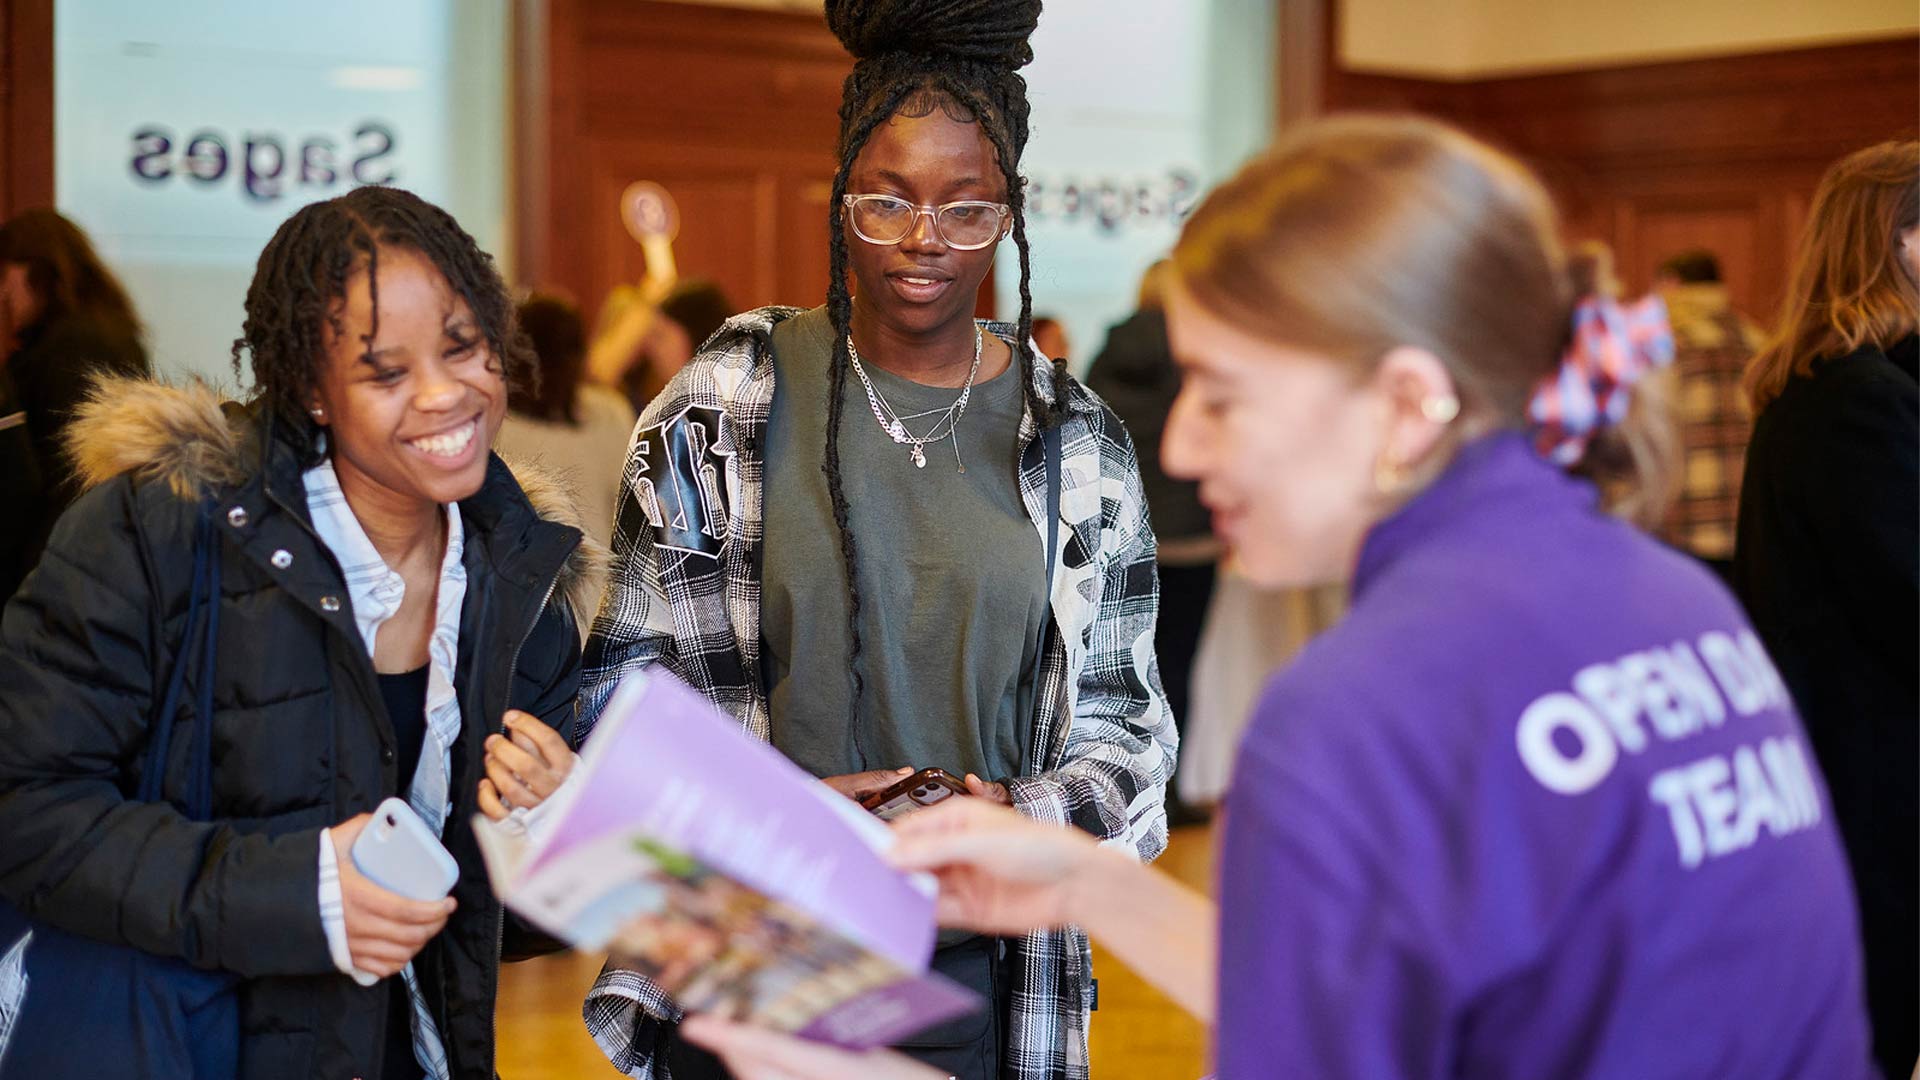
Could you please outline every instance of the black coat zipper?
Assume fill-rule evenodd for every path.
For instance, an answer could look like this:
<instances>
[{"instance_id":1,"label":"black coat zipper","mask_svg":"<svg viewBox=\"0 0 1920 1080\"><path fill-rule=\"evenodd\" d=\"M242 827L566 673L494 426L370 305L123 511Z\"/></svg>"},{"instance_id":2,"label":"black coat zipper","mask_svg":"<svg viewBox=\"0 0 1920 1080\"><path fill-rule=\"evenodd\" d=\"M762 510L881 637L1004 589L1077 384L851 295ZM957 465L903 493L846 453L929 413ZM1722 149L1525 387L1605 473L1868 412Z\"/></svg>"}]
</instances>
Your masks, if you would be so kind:
<instances>
[{"instance_id":1,"label":"black coat zipper","mask_svg":"<svg viewBox=\"0 0 1920 1080\"><path fill-rule=\"evenodd\" d=\"M500 966L503 962L505 908L504 901L496 896L496 940L494 954L494 998L489 1013L490 1038L488 1043L490 1058L486 1075L497 1076L497 1050L498 1038L497 1021ZM520 656L526 642L531 637L555 592L565 562L555 570L541 602L535 609L515 648L507 672L509 702L511 697L512 681L517 673Z\"/></svg>"}]
</instances>

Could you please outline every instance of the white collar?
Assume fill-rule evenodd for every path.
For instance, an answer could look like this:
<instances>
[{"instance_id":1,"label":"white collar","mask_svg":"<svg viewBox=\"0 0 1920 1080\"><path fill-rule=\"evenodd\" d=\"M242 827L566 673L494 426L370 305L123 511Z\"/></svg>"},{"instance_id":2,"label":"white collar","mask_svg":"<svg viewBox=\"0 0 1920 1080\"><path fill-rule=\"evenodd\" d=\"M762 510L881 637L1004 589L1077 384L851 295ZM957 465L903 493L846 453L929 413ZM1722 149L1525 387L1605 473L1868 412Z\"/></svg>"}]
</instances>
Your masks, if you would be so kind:
<instances>
[{"instance_id":1,"label":"white collar","mask_svg":"<svg viewBox=\"0 0 1920 1080\"><path fill-rule=\"evenodd\" d=\"M457 503L446 504L447 540L435 602L436 616L431 639L426 713L428 732L415 776L411 778L408 803L440 834L451 807L449 783L452 747L457 743L463 720L452 675L457 670L460 620L467 584L462 520ZM371 657L380 627L399 610L406 588L404 578L385 563L347 503L330 460L324 460L304 474L308 508L316 532L334 554L345 577L355 623Z\"/></svg>"},{"instance_id":2,"label":"white collar","mask_svg":"<svg viewBox=\"0 0 1920 1080\"><path fill-rule=\"evenodd\" d=\"M398 612L405 594L405 578L387 565L347 502L330 459L325 459L303 475L308 507L314 529L339 562L344 576L356 625L371 657L380 626ZM457 576L463 593L465 584L463 523L457 502L444 505L447 523L446 548L439 574L442 594L451 579ZM454 610L456 637L458 611Z\"/></svg>"}]
</instances>

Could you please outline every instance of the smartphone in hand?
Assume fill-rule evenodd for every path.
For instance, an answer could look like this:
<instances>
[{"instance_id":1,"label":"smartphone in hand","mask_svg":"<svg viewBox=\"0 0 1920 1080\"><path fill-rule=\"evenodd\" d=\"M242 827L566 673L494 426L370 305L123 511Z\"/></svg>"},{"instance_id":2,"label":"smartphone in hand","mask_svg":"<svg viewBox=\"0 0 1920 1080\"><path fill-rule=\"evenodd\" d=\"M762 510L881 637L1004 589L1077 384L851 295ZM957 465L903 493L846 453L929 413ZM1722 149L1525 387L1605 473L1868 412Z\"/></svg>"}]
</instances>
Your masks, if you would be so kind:
<instances>
[{"instance_id":1,"label":"smartphone in hand","mask_svg":"<svg viewBox=\"0 0 1920 1080\"><path fill-rule=\"evenodd\" d=\"M965 796L970 794L964 782L941 768L933 767L922 769L862 801L861 805L886 822L917 810L932 806L956 795Z\"/></svg>"},{"instance_id":2,"label":"smartphone in hand","mask_svg":"<svg viewBox=\"0 0 1920 1080\"><path fill-rule=\"evenodd\" d=\"M373 812L372 819L351 846L352 861L361 874L386 890L414 900L433 901L448 896L460 875L456 861L407 802L397 797L384 800Z\"/></svg>"}]
</instances>

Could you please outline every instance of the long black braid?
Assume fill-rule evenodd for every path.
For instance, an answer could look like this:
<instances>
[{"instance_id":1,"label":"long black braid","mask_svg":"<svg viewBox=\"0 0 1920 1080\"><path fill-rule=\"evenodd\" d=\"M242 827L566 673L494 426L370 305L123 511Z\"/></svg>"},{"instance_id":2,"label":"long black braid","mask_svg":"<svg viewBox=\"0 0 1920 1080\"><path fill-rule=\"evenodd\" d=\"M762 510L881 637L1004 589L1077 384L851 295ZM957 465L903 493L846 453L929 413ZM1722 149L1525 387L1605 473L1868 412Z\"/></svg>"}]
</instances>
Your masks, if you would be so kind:
<instances>
[{"instance_id":1,"label":"long black braid","mask_svg":"<svg viewBox=\"0 0 1920 1080\"><path fill-rule=\"evenodd\" d=\"M1036 388L1036 357L1030 345L1032 316L1029 249L1024 214L1024 182L1018 164L1028 137L1029 110L1025 81L1017 71L1034 58L1028 40L1038 22L1041 0L829 0L825 9L829 27L858 61L843 85L838 163L830 201L830 263L828 311L835 333L830 362L830 388L824 469L847 577L852 695L849 711L854 744L864 768L870 765L861 741L859 719L864 686L857 553L842 476L839 440L847 395L852 299L847 287L848 261L843 202L852 165L876 128L898 115L924 116L939 108L958 121L977 122L992 144L1004 177L1020 268L1020 306L1013 349L1018 358L1027 409L1042 427L1056 426L1065 408L1064 362L1053 362L1051 402Z\"/></svg>"},{"instance_id":2,"label":"long black braid","mask_svg":"<svg viewBox=\"0 0 1920 1080\"><path fill-rule=\"evenodd\" d=\"M278 430L297 447L306 465L318 462L318 428L309 413L326 359L326 336L346 333L340 317L349 277L364 266L375 317L362 340L370 354L377 331L379 249L403 246L423 254L467 302L509 385L538 379L532 348L519 327L512 298L493 261L447 212L405 190L371 185L300 209L281 225L262 252L246 297L243 332L230 349L236 375L243 375L242 354L249 353L256 397L272 410Z\"/></svg>"}]
</instances>

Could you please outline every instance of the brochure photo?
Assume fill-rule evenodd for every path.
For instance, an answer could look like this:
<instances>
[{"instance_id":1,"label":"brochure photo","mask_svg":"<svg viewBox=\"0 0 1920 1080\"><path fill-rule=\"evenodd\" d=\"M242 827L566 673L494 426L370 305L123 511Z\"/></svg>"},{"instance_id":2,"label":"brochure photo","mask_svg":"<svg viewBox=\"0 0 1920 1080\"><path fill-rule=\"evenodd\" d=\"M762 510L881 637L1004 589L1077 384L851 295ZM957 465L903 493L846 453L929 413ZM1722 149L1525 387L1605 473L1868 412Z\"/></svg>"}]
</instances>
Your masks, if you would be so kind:
<instances>
[{"instance_id":1,"label":"brochure photo","mask_svg":"<svg viewBox=\"0 0 1920 1080\"><path fill-rule=\"evenodd\" d=\"M495 888L509 908L583 950L609 950L617 962L643 972L689 1012L714 1012L737 1020L855 1049L898 1042L936 1023L985 1007L976 995L926 970L936 940L932 880L895 871L880 856L892 836L878 820L745 733L696 692L664 672L642 672L624 681L583 750L579 770L531 838L516 822L474 821Z\"/></svg>"}]
</instances>

